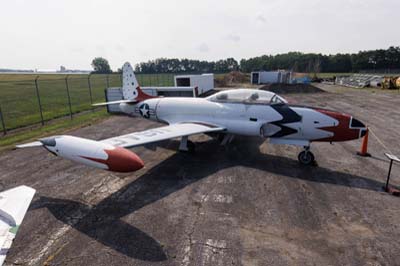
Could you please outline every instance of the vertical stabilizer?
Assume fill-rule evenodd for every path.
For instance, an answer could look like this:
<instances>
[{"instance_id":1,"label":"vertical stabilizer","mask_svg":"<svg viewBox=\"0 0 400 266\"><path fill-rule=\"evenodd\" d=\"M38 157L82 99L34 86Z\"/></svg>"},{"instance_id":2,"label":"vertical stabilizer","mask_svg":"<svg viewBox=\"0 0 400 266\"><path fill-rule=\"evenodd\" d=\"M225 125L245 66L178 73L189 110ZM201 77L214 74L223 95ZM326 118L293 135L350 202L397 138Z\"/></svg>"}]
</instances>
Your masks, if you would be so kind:
<instances>
[{"instance_id":1,"label":"vertical stabilizer","mask_svg":"<svg viewBox=\"0 0 400 266\"><path fill-rule=\"evenodd\" d=\"M2 265L6 257L6 255L11 246L12 242L25 215L28 209L33 197L35 193L35 189L25 186L20 186L0 193L0 265Z\"/></svg>"},{"instance_id":2,"label":"vertical stabilizer","mask_svg":"<svg viewBox=\"0 0 400 266\"><path fill-rule=\"evenodd\" d=\"M129 62L126 62L123 66L122 70L123 74L122 73L123 77L122 82L123 86L122 90L123 92L123 96L125 100L132 100L137 98L139 85L134 73L133 69Z\"/></svg>"},{"instance_id":3,"label":"vertical stabilizer","mask_svg":"<svg viewBox=\"0 0 400 266\"><path fill-rule=\"evenodd\" d=\"M123 66L122 71L123 71L122 76L123 80L122 78L123 89L122 87L123 96L124 100L129 100L139 102L148 99L152 98L156 98L156 97L149 95L145 93L141 90L135 75L132 67L129 62L126 62Z\"/></svg>"}]
</instances>

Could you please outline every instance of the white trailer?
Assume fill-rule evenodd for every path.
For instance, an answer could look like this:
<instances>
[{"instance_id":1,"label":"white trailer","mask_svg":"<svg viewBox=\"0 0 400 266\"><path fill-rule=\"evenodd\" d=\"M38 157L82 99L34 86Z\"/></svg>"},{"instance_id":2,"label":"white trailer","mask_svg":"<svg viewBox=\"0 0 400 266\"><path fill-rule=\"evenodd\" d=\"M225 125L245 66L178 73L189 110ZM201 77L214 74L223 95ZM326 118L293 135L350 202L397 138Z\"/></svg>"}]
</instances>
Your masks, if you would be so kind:
<instances>
[{"instance_id":1,"label":"white trailer","mask_svg":"<svg viewBox=\"0 0 400 266\"><path fill-rule=\"evenodd\" d=\"M290 83L291 77L291 72L289 71L279 70L277 71L261 71L251 72L251 83L254 84L258 84L277 83Z\"/></svg>"},{"instance_id":2,"label":"white trailer","mask_svg":"<svg viewBox=\"0 0 400 266\"><path fill-rule=\"evenodd\" d=\"M153 96L176 97L196 97L202 94L214 89L214 74L203 74L199 75L183 75L175 76L174 79L175 87L140 87L146 93ZM114 87L112 88L107 88L105 92L106 102L113 101L123 100L123 95L122 91L120 87ZM121 111L118 104L113 105L107 105L107 111L110 113L120 113Z\"/></svg>"},{"instance_id":3,"label":"white trailer","mask_svg":"<svg viewBox=\"0 0 400 266\"><path fill-rule=\"evenodd\" d=\"M214 74L203 74L199 75L183 75L175 76L175 87L197 87L198 89L198 94L202 94L214 89Z\"/></svg>"},{"instance_id":4,"label":"white trailer","mask_svg":"<svg viewBox=\"0 0 400 266\"><path fill-rule=\"evenodd\" d=\"M199 95L197 87L142 87L141 89L147 94L154 96L175 97L196 97ZM123 95L121 87L113 87L111 88L107 88L105 91L106 102L123 100ZM120 113L121 111L118 104L114 104L112 105L107 105L107 111L110 113Z\"/></svg>"},{"instance_id":5,"label":"white trailer","mask_svg":"<svg viewBox=\"0 0 400 266\"><path fill-rule=\"evenodd\" d=\"M197 97L198 95L198 89L195 88L197 87L185 87L179 86L181 87L142 87L141 89L146 93L153 96L178 97Z\"/></svg>"}]
</instances>

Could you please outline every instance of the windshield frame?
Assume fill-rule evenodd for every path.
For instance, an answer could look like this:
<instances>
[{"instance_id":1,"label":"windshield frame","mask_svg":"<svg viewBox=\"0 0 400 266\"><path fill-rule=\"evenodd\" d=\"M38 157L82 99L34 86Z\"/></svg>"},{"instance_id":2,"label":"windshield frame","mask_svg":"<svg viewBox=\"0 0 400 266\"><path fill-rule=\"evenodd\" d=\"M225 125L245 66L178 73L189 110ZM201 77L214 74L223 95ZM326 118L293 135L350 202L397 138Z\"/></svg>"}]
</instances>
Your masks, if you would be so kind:
<instances>
[{"instance_id":1,"label":"windshield frame","mask_svg":"<svg viewBox=\"0 0 400 266\"><path fill-rule=\"evenodd\" d=\"M251 89L237 89L233 90L223 90L205 98L209 101L219 103L238 103L245 104L264 105L287 104L286 100L275 93L270 91L259 90ZM230 93L239 94L248 92L249 96L243 99L229 99L228 97ZM265 93L271 96L269 100L259 100L259 97L253 99L253 95L258 92L259 92L265 96L264 92ZM223 97L226 96L226 98Z\"/></svg>"}]
</instances>

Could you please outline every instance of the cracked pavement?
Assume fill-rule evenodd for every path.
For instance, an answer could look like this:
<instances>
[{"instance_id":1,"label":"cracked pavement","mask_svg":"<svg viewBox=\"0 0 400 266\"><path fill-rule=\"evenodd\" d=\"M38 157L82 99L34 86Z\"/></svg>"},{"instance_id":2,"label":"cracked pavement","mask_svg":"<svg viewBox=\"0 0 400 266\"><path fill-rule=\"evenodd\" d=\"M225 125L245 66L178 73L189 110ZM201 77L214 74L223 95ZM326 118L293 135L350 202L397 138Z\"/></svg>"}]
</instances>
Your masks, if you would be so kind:
<instances>
[{"instance_id":1,"label":"cracked pavement","mask_svg":"<svg viewBox=\"0 0 400 266\"><path fill-rule=\"evenodd\" d=\"M382 192L381 187L385 181L388 166L379 143L370 136L369 152L373 154L372 158L356 157L361 141L330 144L312 144L312 150L318 161L318 167L301 167L297 161L298 148L284 145L273 145L256 138L237 137L230 146L222 147L208 136L203 135L190 138L196 142L196 154L176 152L179 142L174 140L132 149L145 161L145 168L130 174L118 174L82 166L54 156L41 149L7 151L0 154L0 181L4 189L23 184L35 187L37 193L7 257L6 265L253 265L394 265L400 248L399 212L398 205L400 199ZM369 125L395 153L400 147L398 139L400 113L398 108L400 95L390 92L384 93L350 89L342 90L334 86L321 85L330 93L311 93L282 95L299 103L345 111L352 114ZM77 136L100 139L158 126L158 124L137 118L115 116L105 121L67 133ZM392 175L392 184L399 185L400 166L395 166Z\"/></svg>"}]
</instances>

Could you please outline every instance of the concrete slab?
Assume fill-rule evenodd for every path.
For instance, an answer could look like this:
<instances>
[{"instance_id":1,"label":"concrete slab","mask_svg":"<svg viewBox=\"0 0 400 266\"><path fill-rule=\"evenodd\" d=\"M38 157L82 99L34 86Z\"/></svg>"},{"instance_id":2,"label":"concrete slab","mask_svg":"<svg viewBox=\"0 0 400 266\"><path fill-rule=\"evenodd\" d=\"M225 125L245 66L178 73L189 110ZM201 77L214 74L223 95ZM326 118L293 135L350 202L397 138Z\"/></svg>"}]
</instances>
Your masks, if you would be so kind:
<instances>
[{"instance_id":1,"label":"concrete slab","mask_svg":"<svg viewBox=\"0 0 400 266\"><path fill-rule=\"evenodd\" d=\"M400 218L399 199L381 191L387 173L388 161L380 144L371 137L369 151L374 157L366 158L354 155L361 145L360 141L331 144L313 144L312 149L318 161L318 167L302 167L296 160L299 151L297 147L272 145L255 138L238 138L226 149L204 135L193 138L197 145L196 154L177 153L178 141L170 141L133 149L145 162L145 168L133 174L116 174L83 166L55 157L41 149L11 151L0 154L0 185L4 189L23 184L34 187L38 192L10 251L6 265L230 265L395 265L400 247L400 230L398 222ZM330 93L290 94L286 96L300 103L335 109L350 113L368 124L395 155L400 149L398 138L400 128L399 95L392 93L374 93L368 91L323 87ZM95 125L70 132L74 135L96 139L147 129L159 125L141 119L117 116ZM399 185L400 169L394 167L392 175L393 185Z\"/></svg>"}]
</instances>

